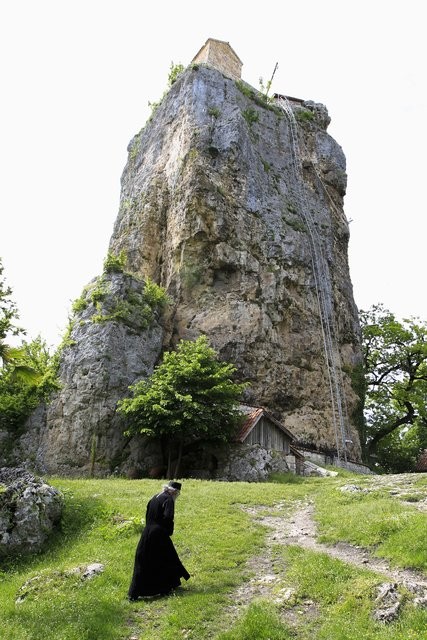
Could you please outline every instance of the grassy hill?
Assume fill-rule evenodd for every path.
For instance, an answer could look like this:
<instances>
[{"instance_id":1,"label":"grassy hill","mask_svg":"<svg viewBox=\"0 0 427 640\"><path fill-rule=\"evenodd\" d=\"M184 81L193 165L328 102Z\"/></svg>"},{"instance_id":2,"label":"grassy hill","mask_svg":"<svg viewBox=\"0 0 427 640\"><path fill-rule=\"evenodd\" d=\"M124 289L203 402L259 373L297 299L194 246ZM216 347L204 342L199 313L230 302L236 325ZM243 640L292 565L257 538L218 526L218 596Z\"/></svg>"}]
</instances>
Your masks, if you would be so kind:
<instances>
[{"instance_id":1,"label":"grassy hill","mask_svg":"<svg viewBox=\"0 0 427 640\"><path fill-rule=\"evenodd\" d=\"M67 502L61 532L55 535L45 552L32 559L20 559L3 566L0 572L0 637L9 640L176 640L182 638L196 640L371 640L427 640L427 629L427 565L427 474L396 476L354 476L342 471L337 478L317 478L277 477L275 482L256 484L185 480L176 507L174 543L192 578L172 596L129 603L126 597L147 500L161 488L161 482L151 480L46 478L64 493ZM382 605L377 593L387 585L393 585L396 613L390 623L374 619ZM96 562L104 564L104 571L90 579L81 578L86 566Z\"/></svg>"}]
</instances>

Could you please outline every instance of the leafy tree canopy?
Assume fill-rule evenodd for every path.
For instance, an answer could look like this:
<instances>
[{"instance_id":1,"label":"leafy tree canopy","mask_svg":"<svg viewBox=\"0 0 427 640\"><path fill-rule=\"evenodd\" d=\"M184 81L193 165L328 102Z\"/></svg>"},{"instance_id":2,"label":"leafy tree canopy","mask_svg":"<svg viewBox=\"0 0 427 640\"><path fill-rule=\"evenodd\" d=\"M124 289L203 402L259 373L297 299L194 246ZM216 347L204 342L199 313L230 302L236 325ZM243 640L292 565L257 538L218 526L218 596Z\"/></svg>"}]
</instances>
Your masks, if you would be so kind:
<instances>
[{"instance_id":1,"label":"leafy tree canopy","mask_svg":"<svg viewBox=\"0 0 427 640\"><path fill-rule=\"evenodd\" d=\"M206 336L200 336L196 341L181 340L176 351L165 353L162 363L156 368L149 379L138 382L131 387L132 397L124 399L118 404L118 411L128 417L128 434L142 433L154 437L162 438L170 444L179 443L178 459L180 458L183 443L203 438L221 440L227 440L236 428L241 416L237 403L246 384L234 383L232 379L236 369L234 365L219 361L217 354L209 345Z\"/></svg>"},{"instance_id":2,"label":"leafy tree canopy","mask_svg":"<svg viewBox=\"0 0 427 640\"><path fill-rule=\"evenodd\" d=\"M366 432L365 445L368 456L374 456L384 471L408 471L413 469L419 451L427 446L427 324L414 318L398 321L395 316L381 305L374 305L370 310L360 312L363 341L364 362L366 373L366 400L365 404Z\"/></svg>"},{"instance_id":3,"label":"leafy tree canopy","mask_svg":"<svg viewBox=\"0 0 427 640\"><path fill-rule=\"evenodd\" d=\"M40 336L30 342L25 342L15 351L19 351L19 358L8 361L0 371L0 428L15 433L19 431L32 411L42 402L47 399L52 391L58 388L54 358L50 354L45 342Z\"/></svg>"}]
</instances>

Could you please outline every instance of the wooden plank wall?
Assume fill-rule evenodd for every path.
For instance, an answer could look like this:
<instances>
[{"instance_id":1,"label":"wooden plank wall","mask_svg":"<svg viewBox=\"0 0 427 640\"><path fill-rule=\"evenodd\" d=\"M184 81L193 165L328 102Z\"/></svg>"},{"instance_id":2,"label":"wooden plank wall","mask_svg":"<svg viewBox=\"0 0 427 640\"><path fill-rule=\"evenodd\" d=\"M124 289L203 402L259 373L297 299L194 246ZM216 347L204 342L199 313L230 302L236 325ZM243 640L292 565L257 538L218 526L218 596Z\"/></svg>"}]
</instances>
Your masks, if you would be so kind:
<instances>
[{"instance_id":1,"label":"wooden plank wall","mask_svg":"<svg viewBox=\"0 0 427 640\"><path fill-rule=\"evenodd\" d=\"M282 451L287 455L290 451L289 447L290 441L289 437L273 424L262 417L247 437L244 443L251 444L259 444L267 449L272 449Z\"/></svg>"}]
</instances>

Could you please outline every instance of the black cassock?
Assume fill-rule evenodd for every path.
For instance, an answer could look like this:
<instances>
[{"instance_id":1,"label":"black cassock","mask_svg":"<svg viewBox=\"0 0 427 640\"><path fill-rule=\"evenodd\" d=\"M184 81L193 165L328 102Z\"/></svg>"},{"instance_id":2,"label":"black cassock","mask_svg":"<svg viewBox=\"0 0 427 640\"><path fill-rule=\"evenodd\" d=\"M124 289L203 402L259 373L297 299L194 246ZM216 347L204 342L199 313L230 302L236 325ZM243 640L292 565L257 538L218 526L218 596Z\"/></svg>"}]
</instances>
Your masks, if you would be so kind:
<instances>
[{"instance_id":1,"label":"black cassock","mask_svg":"<svg viewBox=\"0 0 427 640\"><path fill-rule=\"evenodd\" d=\"M171 539L174 527L174 500L170 494L164 492L152 497L148 503L146 511L146 523L136 550L133 575L128 594L129 600L134 600L141 596L149 596L168 593L181 584L181 576L187 581L190 576L180 560Z\"/></svg>"}]
</instances>

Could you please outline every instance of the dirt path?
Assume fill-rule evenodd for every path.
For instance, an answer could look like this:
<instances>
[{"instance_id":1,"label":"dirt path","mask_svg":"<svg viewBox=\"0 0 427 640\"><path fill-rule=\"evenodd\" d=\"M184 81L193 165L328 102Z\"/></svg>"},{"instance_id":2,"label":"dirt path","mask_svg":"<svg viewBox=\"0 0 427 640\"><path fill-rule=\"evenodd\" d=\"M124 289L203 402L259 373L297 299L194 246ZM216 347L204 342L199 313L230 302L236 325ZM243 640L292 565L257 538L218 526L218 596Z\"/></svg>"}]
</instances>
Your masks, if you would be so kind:
<instances>
[{"instance_id":1,"label":"dirt path","mask_svg":"<svg viewBox=\"0 0 427 640\"><path fill-rule=\"evenodd\" d=\"M314 508L312 504L308 503L300 505L291 518L265 516L260 519L261 523L271 528L272 532L268 536L268 543L297 545L310 550L327 554L332 557L351 564L361 568L369 568L400 584L413 582L421 586L427 591L427 579L417 572L409 570L392 568L386 560L373 557L371 553L365 548L341 542L334 545L328 545L320 543L316 540L316 526L314 520Z\"/></svg>"},{"instance_id":2,"label":"dirt path","mask_svg":"<svg viewBox=\"0 0 427 640\"><path fill-rule=\"evenodd\" d=\"M397 614L396 585L402 585L412 593L415 600L422 606L427 606L427 578L418 572L409 570L392 568L386 560L375 558L367 549L344 543L329 545L318 542L316 538L316 525L314 519L314 505L309 502L296 503L294 512L290 517L283 502L274 506L279 515L267 515L265 506L242 508L261 524L267 526L271 531L267 534L266 547L262 555L254 557L248 562L248 568L255 576L236 591L233 598L234 605L229 609L232 616L237 616L241 605L246 605L255 598L265 597L279 604L283 603L292 597L293 590L286 586L281 576L275 573L272 549L273 545L297 545L308 550L326 554L332 557L360 568L364 568L377 572L384 577L385 584L381 585L384 595L378 607L379 620L383 616ZM302 615L316 615L316 605L311 601L305 601L297 612L296 621ZM287 614L288 622L290 614L288 609Z\"/></svg>"}]
</instances>

